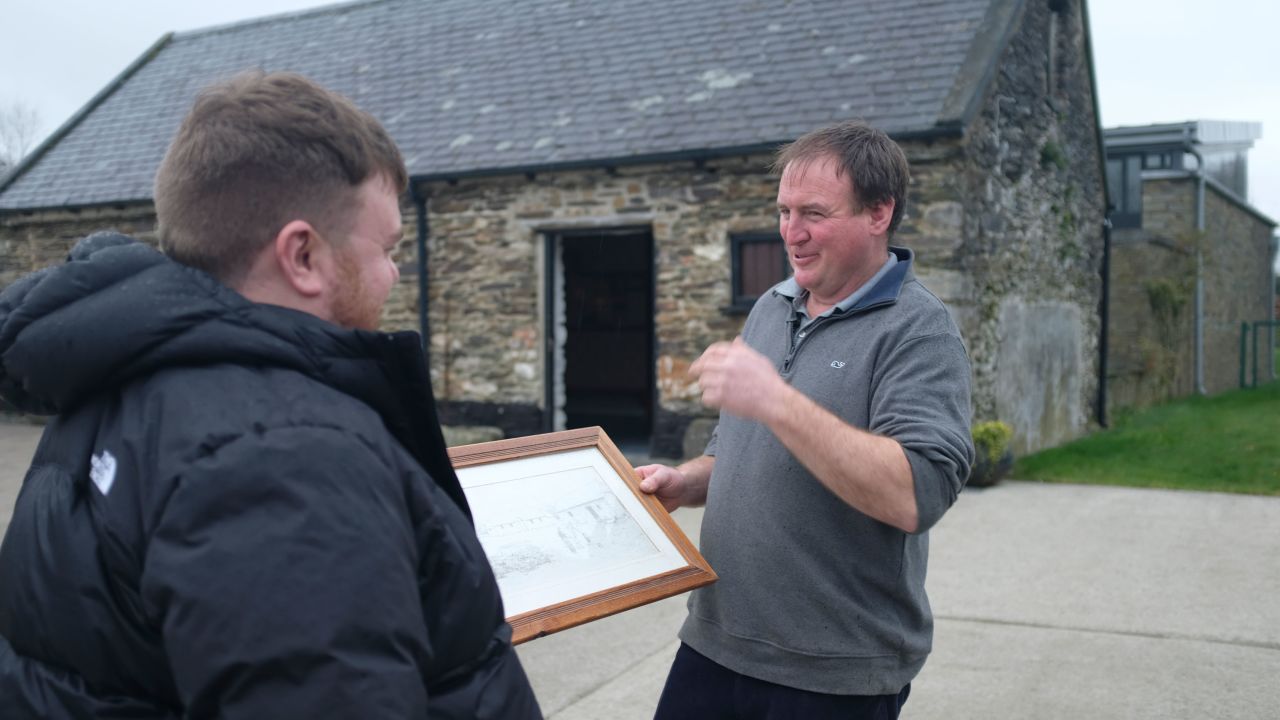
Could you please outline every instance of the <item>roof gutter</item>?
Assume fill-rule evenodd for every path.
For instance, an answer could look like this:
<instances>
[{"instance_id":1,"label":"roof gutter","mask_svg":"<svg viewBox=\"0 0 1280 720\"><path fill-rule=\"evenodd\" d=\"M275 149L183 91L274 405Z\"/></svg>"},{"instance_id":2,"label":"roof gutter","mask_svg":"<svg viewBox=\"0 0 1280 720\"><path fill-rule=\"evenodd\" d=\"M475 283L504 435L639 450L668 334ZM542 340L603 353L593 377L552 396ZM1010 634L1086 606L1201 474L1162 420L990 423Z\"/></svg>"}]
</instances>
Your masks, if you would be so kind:
<instances>
[{"instance_id":1,"label":"roof gutter","mask_svg":"<svg viewBox=\"0 0 1280 720\"><path fill-rule=\"evenodd\" d=\"M428 370L430 366L430 353L431 341L427 301L428 297L428 265L427 242L429 235L427 204L428 196L412 181L409 185L411 198L415 208L417 222L416 245L418 284L418 297L417 308L419 317L421 340Z\"/></svg>"},{"instance_id":2,"label":"roof gutter","mask_svg":"<svg viewBox=\"0 0 1280 720\"><path fill-rule=\"evenodd\" d=\"M1100 327L1099 339L1098 379L1096 402L1096 419L1100 427L1105 428L1109 427L1107 413L1107 389L1109 342L1108 338L1110 309L1109 304L1110 282L1111 244L1112 225L1109 206L1102 223L1103 239L1103 252L1102 265L1100 270L1102 291L1099 306Z\"/></svg>"},{"instance_id":3,"label":"roof gutter","mask_svg":"<svg viewBox=\"0 0 1280 720\"><path fill-rule=\"evenodd\" d=\"M1275 263L1280 254L1280 236L1273 235L1271 239L1271 261L1266 269L1267 273L1270 299L1268 310L1272 321L1280 320L1280 316L1275 312L1277 275L1275 271ZM1271 373L1271 380L1277 380L1275 369L1276 339L1276 325L1274 321L1269 327L1270 353L1271 361L1270 365Z\"/></svg>"},{"instance_id":4,"label":"roof gutter","mask_svg":"<svg viewBox=\"0 0 1280 720\"><path fill-rule=\"evenodd\" d=\"M590 158L566 161L483 168L444 172L413 174L410 181L417 183L434 182L452 182L464 179L516 175L531 175L599 168L608 168L681 162L699 162L727 157L772 154L781 146L793 141L795 137L745 145L642 154L605 158ZM961 137L964 129L959 122L943 122L929 128L890 133L891 137L899 141Z\"/></svg>"},{"instance_id":5,"label":"roof gutter","mask_svg":"<svg viewBox=\"0 0 1280 720\"><path fill-rule=\"evenodd\" d=\"M1080 0L1081 16L1085 31L1083 35L1084 51L1089 76L1098 154L1098 167L1104 211L1102 275L1102 297L1100 301L1100 340L1099 345L1097 419L1100 426L1106 428L1108 424L1106 411L1107 391L1109 316L1111 245L1110 195L1106 169L1106 147L1098 97L1098 87L1090 28L1091 28L1087 0Z\"/></svg>"},{"instance_id":6,"label":"roof gutter","mask_svg":"<svg viewBox=\"0 0 1280 720\"><path fill-rule=\"evenodd\" d=\"M1204 315L1203 243L1205 226L1205 168L1203 155L1196 149L1188 131L1183 150L1197 159L1197 167L1193 174L1196 179L1196 206L1195 213L1197 234L1195 252L1195 280L1194 305L1194 340L1193 344L1194 364L1194 393L1201 395L1207 394L1204 382L1204 339L1203 335Z\"/></svg>"},{"instance_id":7,"label":"roof gutter","mask_svg":"<svg viewBox=\"0 0 1280 720\"><path fill-rule=\"evenodd\" d=\"M174 35L173 31L165 34L94 96L78 111L49 136L10 171L7 176L0 177L0 195L13 184L16 180L36 164L38 160L58 143L92 112L139 70L158 54L170 41Z\"/></svg>"},{"instance_id":8,"label":"roof gutter","mask_svg":"<svg viewBox=\"0 0 1280 720\"><path fill-rule=\"evenodd\" d=\"M508 175L528 175L607 167L615 167L689 161L698 161L730 156L772 153L780 145L790 141L780 141L729 147L644 154L601 159L593 158L556 162L482 168L445 172L414 174L410 179L415 182L457 181L462 179Z\"/></svg>"}]
</instances>

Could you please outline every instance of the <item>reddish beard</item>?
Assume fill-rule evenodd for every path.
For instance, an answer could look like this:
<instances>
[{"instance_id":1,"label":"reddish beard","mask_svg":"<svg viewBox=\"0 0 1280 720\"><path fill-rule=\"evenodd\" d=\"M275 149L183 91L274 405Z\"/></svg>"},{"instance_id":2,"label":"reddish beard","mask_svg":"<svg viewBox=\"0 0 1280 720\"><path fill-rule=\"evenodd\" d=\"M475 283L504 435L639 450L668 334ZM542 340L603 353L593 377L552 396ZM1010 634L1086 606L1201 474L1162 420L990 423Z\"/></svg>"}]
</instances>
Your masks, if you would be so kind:
<instances>
[{"instance_id":1,"label":"reddish beard","mask_svg":"<svg viewBox=\"0 0 1280 720\"><path fill-rule=\"evenodd\" d=\"M347 257L345 253L339 252L337 256L337 270L339 281L339 290L332 300L329 314L333 322L341 327L368 330L378 330L383 302L371 296L362 278L357 263Z\"/></svg>"}]
</instances>

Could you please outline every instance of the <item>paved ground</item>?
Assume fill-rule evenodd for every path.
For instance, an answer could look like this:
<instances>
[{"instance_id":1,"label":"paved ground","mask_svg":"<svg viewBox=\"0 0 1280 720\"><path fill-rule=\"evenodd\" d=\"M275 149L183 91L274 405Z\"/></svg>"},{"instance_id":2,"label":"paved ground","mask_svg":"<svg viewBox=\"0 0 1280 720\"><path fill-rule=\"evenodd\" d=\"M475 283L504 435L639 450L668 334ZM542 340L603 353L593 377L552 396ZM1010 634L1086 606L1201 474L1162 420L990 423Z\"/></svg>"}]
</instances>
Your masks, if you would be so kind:
<instances>
[{"instance_id":1,"label":"paved ground","mask_svg":"<svg viewBox=\"0 0 1280 720\"><path fill-rule=\"evenodd\" d=\"M986 490L969 490L933 532L929 589L937 618L934 654L915 683L902 717L911 720L1203 718L1275 718L1280 702L1280 499L1219 494L1013 483ZM673 637L684 615L683 598L673 598L525 644L519 650L547 715L555 720L650 718L676 644ZM0 525L5 525L39 429L0 423ZM676 518L695 539L701 513L680 510Z\"/></svg>"}]
</instances>

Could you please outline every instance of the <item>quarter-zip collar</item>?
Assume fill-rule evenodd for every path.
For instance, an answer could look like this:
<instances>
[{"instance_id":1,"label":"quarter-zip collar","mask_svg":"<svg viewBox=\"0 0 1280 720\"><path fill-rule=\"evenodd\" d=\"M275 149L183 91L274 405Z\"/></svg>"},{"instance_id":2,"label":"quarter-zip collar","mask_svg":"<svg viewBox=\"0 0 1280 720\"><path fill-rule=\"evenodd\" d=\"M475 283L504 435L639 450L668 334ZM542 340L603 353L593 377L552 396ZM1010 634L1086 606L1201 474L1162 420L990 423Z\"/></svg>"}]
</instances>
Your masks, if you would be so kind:
<instances>
[{"instance_id":1,"label":"quarter-zip collar","mask_svg":"<svg viewBox=\"0 0 1280 720\"><path fill-rule=\"evenodd\" d=\"M905 248L889 247L893 261L888 263L866 284L826 312L805 322L807 315L804 310L808 291L800 288L793 276L776 286L771 292L776 299L789 304L788 319L787 352L779 369L784 377L789 377L796 357L806 339L821 326L835 320L856 315L868 310L896 302L903 286L911 277L912 252Z\"/></svg>"},{"instance_id":2,"label":"quarter-zip collar","mask_svg":"<svg viewBox=\"0 0 1280 720\"><path fill-rule=\"evenodd\" d=\"M899 296L903 285L912 277L911 268L913 260L913 252L906 248L889 246L889 252L896 262L883 269L865 285L856 290L835 306L822 315L842 316L856 313L880 305L895 302ZM774 287L770 292L776 297L783 299L802 311L809 292L800 287L793 276Z\"/></svg>"}]
</instances>

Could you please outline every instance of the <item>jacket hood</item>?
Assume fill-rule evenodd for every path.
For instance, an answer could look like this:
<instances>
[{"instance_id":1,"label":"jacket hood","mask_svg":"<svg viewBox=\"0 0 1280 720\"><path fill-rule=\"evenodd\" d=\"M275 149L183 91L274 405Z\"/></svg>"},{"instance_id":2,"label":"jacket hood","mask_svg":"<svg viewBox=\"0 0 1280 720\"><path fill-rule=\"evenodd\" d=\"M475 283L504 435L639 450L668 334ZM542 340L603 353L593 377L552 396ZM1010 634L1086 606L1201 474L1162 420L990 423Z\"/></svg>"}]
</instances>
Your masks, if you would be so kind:
<instances>
[{"instance_id":1,"label":"jacket hood","mask_svg":"<svg viewBox=\"0 0 1280 720\"><path fill-rule=\"evenodd\" d=\"M41 414L60 413L87 396L170 366L229 363L287 367L324 380L336 364L368 355L365 346L383 339L379 334L343 330L304 313L253 303L199 271L174 262L150 247L118 234L98 233L78 242L65 264L49 268L14 283L0 295L0 393L22 411Z\"/></svg>"},{"instance_id":2,"label":"jacket hood","mask_svg":"<svg viewBox=\"0 0 1280 720\"><path fill-rule=\"evenodd\" d=\"M456 483L439 426L418 333L380 333L340 328L306 313L250 301L203 272L175 262L149 246L117 233L99 233L83 239L64 263L23 278L0 292L0 396L24 412L45 415L62 413L88 397L165 368L230 363L247 366L275 367L297 371L362 401L379 413L392 433L447 490Z\"/></svg>"}]
</instances>

